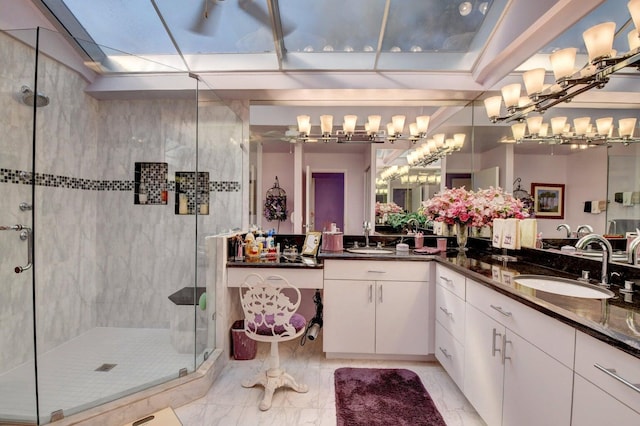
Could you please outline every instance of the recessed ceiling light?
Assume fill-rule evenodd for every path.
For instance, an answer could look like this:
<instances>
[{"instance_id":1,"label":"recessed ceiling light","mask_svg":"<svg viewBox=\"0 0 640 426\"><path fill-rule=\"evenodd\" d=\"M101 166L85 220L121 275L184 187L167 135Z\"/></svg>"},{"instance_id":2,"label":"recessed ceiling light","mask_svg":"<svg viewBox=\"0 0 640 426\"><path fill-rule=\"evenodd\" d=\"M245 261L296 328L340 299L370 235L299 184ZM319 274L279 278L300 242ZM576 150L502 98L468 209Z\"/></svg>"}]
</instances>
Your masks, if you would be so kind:
<instances>
[{"instance_id":1,"label":"recessed ceiling light","mask_svg":"<svg viewBox=\"0 0 640 426\"><path fill-rule=\"evenodd\" d=\"M473 6L472 6L471 2L465 1L459 5L459 12L461 16L466 16L470 14L472 10Z\"/></svg>"}]
</instances>

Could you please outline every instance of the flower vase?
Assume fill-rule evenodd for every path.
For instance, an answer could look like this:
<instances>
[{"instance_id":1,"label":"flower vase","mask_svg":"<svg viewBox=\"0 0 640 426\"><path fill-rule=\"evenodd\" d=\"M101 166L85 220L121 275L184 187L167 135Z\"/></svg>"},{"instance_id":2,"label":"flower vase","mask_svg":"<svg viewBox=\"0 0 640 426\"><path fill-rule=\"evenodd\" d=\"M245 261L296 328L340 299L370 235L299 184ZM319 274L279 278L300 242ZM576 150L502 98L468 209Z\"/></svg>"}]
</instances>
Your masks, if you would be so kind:
<instances>
[{"instance_id":1,"label":"flower vase","mask_svg":"<svg viewBox=\"0 0 640 426\"><path fill-rule=\"evenodd\" d=\"M457 226L456 238L459 251L463 251L467 250L466 246L468 237L468 228L467 224L462 224L458 223Z\"/></svg>"}]
</instances>

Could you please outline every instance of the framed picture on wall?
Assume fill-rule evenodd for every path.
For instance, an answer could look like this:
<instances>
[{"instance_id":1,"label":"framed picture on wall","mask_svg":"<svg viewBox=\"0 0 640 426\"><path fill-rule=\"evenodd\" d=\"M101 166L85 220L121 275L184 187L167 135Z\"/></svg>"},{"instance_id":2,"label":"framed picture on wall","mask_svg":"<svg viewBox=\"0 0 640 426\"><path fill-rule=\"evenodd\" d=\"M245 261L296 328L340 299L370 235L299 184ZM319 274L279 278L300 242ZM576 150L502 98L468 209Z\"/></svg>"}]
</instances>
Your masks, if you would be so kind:
<instances>
[{"instance_id":1,"label":"framed picture on wall","mask_svg":"<svg viewBox=\"0 0 640 426\"><path fill-rule=\"evenodd\" d=\"M563 219L564 217L564 200L565 184L533 183L531 185L531 193L534 200L534 214L536 218Z\"/></svg>"}]
</instances>

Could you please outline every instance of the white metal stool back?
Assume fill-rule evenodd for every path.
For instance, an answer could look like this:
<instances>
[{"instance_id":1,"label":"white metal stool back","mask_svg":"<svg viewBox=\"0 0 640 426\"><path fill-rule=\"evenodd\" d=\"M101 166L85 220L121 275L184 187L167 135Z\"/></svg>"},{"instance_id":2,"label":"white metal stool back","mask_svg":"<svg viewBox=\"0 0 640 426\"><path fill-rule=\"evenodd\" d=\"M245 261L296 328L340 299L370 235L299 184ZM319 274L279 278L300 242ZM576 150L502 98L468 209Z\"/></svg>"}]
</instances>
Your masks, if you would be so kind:
<instances>
[{"instance_id":1,"label":"white metal stool back","mask_svg":"<svg viewBox=\"0 0 640 426\"><path fill-rule=\"evenodd\" d=\"M273 394L277 388L287 386L297 392L303 393L308 391L308 387L302 384L298 384L293 377L280 368L278 343L294 339L301 336L305 331L306 321L304 317L296 312L302 299L299 289L288 282L284 277L277 275L270 275L264 280L260 275L253 273L246 277L240 288L240 299L245 318L244 323L244 329L247 336L255 341L271 343L269 362L267 372L260 372L253 378L242 383L243 387L263 386L265 390L265 395L259 406L260 410L268 410L271 406ZM295 297L293 302L289 296Z\"/></svg>"}]
</instances>

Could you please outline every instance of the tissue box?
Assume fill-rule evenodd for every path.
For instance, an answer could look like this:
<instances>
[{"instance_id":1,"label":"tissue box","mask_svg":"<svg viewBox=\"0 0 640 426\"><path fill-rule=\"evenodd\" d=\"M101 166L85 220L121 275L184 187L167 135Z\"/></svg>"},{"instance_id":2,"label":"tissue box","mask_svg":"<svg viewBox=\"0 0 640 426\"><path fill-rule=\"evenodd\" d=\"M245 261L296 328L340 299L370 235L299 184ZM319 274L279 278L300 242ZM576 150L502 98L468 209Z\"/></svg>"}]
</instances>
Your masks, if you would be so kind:
<instances>
[{"instance_id":1,"label":"tissue box","mask_svg":"<svg viewBox=\"0 0 640 426\"><path fill-rule=\"evenodd\" d=\"M343 252L343 232L323 232L321 249L325 252Z\"/></svg>"}]
</instances>

